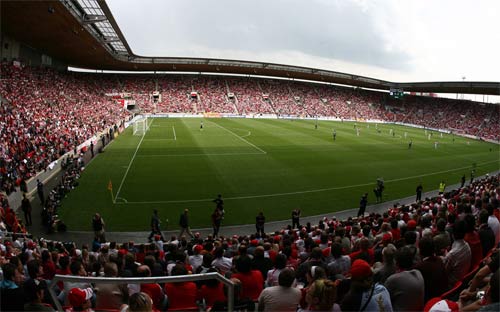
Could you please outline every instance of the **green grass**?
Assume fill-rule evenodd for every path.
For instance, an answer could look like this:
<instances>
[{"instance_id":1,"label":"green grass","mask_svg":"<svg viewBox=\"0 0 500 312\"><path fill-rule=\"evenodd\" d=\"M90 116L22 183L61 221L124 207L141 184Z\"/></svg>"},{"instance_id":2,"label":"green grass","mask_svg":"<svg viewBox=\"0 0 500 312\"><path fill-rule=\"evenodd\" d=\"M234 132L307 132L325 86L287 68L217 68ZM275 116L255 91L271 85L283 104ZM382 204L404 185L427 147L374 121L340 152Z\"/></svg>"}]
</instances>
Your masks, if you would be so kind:
<instances>
[{"instance_id":1,"label":"green grass","mask_svg":"<svg viewBox=\"0 0 500 312\"><path fill-rule=\"evenodd\" d=\"M361 193L369 192L369 202L374 203L373 189L379 176L385 179L384 201L413 195L417 184L422 181L425 191L436 189L443 178L448 184L457 184L464 173L468 179L472 166L476 163L476 175L498 170L500 165L498 145L463 138L436 134L429 141L423 130L392 125L378 125L379 134L374 124L357 123L362 132L357 137L353 123L320 121L318 129L314 129L314 120L204 119L204 129L200 131L200 118L170 119L153 119L150 129L144 137L132 135L131 127L116 139L87 166L80 180L80 185L65 198L59 214L71 230L91 230L91 217L96 212L101 212L107 224L107 231L149 230L150 215L153 209L158 209L162 220L169 219L168 229L178 228L178 217L185 207L190 209L191 228L210 227L210 215L215 205L211 201L220 192L225 199L226 216L223 225L252 224L258 211L263 210L267 221L289 219L292 208L301 207L303 216L339 211L357 207ZM107 188L110 179L113 184L113 196L117 198L114 204ZM332 129L336 129L337 141L332 140ZM410 138L413 142L413 149L407 149ZM434 149L434 141L440 141L438 149ZM395 136L388 134L391 127L395 132Z\"/></svg>"}]
</instances>

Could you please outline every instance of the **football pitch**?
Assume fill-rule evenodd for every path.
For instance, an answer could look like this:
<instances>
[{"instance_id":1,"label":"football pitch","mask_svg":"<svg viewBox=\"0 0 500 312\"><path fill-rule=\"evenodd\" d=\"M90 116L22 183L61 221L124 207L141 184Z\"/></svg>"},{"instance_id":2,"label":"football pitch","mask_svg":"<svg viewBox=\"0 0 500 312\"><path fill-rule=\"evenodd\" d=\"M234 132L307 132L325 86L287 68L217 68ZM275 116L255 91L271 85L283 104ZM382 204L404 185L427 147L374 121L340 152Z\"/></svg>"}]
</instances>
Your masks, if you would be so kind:
<instances>
[{"instance_id":1,"label":"football pitch","mask_svg":"<svg viewBox=\"0 0 500 312\"><path fill-rule=\"evenodd\" d=\"M131 126L119 136L87 165L79 181L80 185L63 199L59 214L70 230L91 231L91 218L95 212L100 212L106 223L106 231L148 231L152 209L158 209L163 230L177 229L179 216L185 208L189 208L191 228L211 227L210 216L215 206L212 201L219 193L224 197L226 214L222 225L253 224L259 211L263 211L267 221L290 219L292 209L300 208L304 217L359 207L359 197L367 191L370 205L375 203L374 190L377 178L383 178L385 182L384 201L414 195L417 184L421 182L426 192L438 188L439 181L444 180L448 185L459 183L461 176L465 174L468 182L471 170L475 168L476 176L500 169L499 145L434 132L430 137L426 130L386 124L321 121L307 120L164 118L148 119L149 129L144 136L133 136ZM111 180L112 191L107 189ZM335 129L336 141L332 138Z\"/></svg>"}]
</instances>

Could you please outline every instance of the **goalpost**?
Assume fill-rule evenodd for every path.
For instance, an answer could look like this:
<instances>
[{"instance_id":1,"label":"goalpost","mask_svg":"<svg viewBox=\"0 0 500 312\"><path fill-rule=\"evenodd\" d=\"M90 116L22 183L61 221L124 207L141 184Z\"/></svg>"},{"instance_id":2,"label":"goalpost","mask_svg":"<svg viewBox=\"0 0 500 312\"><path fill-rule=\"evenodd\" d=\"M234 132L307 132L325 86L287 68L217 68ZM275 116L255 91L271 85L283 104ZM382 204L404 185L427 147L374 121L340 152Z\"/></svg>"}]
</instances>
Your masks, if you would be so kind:
<instances>
[{"instance_id":1,"label":"goalpost","mask_svg":"<svg viewBox=\"0 0 500 312\"><path fill-rule=\"evenodd\" d=\"M135 121L133 125L133 135L140 136L144 135L149 129L148 118L145 116L143 116Z\"/></svg>"}]
</instances>

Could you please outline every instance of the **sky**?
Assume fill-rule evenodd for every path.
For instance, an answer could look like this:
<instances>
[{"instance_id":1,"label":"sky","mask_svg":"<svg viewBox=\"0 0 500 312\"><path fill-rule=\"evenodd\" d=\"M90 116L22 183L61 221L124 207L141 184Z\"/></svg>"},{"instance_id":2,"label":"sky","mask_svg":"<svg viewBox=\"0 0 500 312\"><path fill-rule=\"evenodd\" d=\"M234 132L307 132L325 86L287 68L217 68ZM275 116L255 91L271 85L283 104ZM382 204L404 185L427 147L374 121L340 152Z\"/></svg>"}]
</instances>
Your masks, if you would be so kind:
<instances>
[{"instance_id":1,"label":"sky","mask_svg":"<svg viewBox=\"0 0 500 312\"><path fill-rule=\"evenodd\" d=\"M431 81L471 81L500 81L500 0L328 0L159 0L107 0L108 5L134 53L146 56L203 57L258 61L311 67L344 72L398 82Z\"/></svg>"}]
</instances>

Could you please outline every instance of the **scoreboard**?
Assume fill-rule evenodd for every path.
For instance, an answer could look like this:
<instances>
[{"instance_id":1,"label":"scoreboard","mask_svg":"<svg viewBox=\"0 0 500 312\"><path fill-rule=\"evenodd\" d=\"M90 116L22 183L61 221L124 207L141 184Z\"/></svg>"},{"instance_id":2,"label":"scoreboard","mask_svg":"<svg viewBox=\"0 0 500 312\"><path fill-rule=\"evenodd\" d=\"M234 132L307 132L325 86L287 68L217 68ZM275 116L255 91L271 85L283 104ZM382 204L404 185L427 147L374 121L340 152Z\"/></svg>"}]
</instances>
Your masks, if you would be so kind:
<instances>
[{"instance_id":1,"label":"scoreboard","mask_svg":"<svg viewBox=\"0 0 500 312\"><path fill-rule=\"evenodd\" d=\"M402 89L391 88L390 91L390 96L396 99L399 99L403 97L404 95L404 93Z\"/></svg>"}]
</instances>

